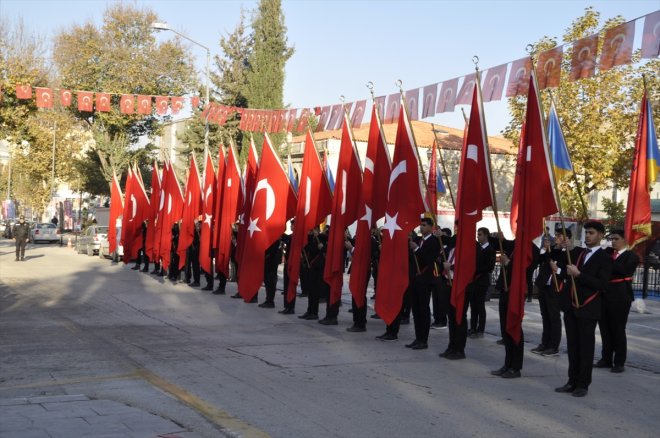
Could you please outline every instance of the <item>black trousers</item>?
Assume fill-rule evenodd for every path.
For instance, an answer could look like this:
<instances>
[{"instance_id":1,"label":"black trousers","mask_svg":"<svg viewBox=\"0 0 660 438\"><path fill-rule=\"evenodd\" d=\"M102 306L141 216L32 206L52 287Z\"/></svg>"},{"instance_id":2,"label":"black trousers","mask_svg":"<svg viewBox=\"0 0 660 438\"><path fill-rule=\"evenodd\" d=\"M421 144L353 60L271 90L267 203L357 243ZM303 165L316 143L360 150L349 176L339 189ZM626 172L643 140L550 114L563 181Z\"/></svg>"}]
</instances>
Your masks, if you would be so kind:
<instances>
[{"instance_id":1,"label":"black trousers","mask_svg":"<svg viewBox=\"0 0 660 438\"><path fill-rule=\"evenodd\" d=\"M602 340L602 345L601 358L608 363L615 365L624 365L626 361L627 347L626 326L631 305L631 301L608 301L602 300L602 316L598 323Z\"/></svg>"},{"instance_id":2,"label":"black trousers","mask_svg":"<svg viewBox=\"0 0 660 438\"><path fill-rule=\"evenodd\" d=\"M433 304L433 317L434 323L446 325L449 311L451 288L445 279L441 278L437 284L433 286L431 293Z\"/></svg>"},{"instance_id":3,"label":"black trousers","mask_svg":"<svg viewBox=\"0 0 660 438\"><path fill-rule=\"evenodd\" d=\"M307 291L308 297L308 304L307 313L313 315L318 315L319 305L319 300L325 289L324 285L327 286L323 280L323 271L316 269L308 269L307 272L308 277L307 282L309 287Z\"/></svg>"},{"instance_id":4,"label":"black trousers","mask_svg":"<svg viewBox=\"0 0 660 438\"><path fill-rule=\"evenodd\" d=\"M135 262L135 266L139 269L142 264L143 262L144 264L144 268L142 269L148 270L149 264L149 258L146 254L145 247L141 247L138 251L138 253Z\"/></svg>"},{"instance_id":5,"label":"black trousers","mask_svg":"<svg viewBox=\"0 0 660 438\"><path fill-rule=\"evenodd\" d=\"M285 309L295 309L296 293L290 302L287 298L290 279L289 278L288 269L288 265L289 264L285 263L283 269L283 305ZM301 274L299 272L299 277Z\"/></svg>"},{"instance_id":6,"label":"black trousers","mask_svg":"<svg viewBox=\"0 0 660 438\"><path fill-rule=\"evenodd\" d=\"M576 316L572 309L564 313L564 320L567 342L569 363L568 374L568 384L572 385L578 388L587 389L592 381L592 369L594 356L595 338L595 331L597 320L584 318Z\"/></svg>"},{"instance_id":7,"label":"black trousers","mask_svg":"<svg viewBox=\"0 0 660 438\"><path fill-rule=\"evenodd\" d=\"M277 272L278 264L266 264L264 268L264 284L266 291L266 302L270 303L274 303L275 294L276 294L278 276L277 278Z\"/></svg>"},{"instance_id":8,"label":"black trousers","mask_svg":"<svg viewBox=\"0 0 660 438\"><path fill-rule=\"evenodd\" d=\"M390 325L386 325L386 333L392 335L398 336L400 328L400 323L401 319L409 319L410 314L411 310L411 300L412 290L409 286L405 291L400 312Z\"/></svg>"},{"instance_id":9,"label":"black trousers","mask_svg":"<svg viewBox=\"0 0 660 438\"><path fill-rule=\"evenodd\" d=\"M367 305L367 288L369 279L372 273L370 268L366 274L367 281L365 285L364 296L364 305L359 308L357 307L354 299L352 299L352 312L353 322L355 326L364 328L366 325L366 319L368 306Z\"/></svg>"},{"instance_id":10,"label":"black trousers","mask_svg":"<svg viewBox=\"0 0 660 438\"><path fill-rule=\"evenodd\" d=\"M559 303L559 295L555 290L553 285L539 287L539 305L542 318L542 323L543 329L542 333L541 344L548 348L558 349L561 341L562 330L561 323L561 319Z\"/></svg>"},{"instance_id":11,"label":"black trousers","mask_svg":"<svg viewBox=\"0 0 660 438\"><path fill-rule=\"evenodd\" d=\"M213 275L208 273L202 270L202 272L204 272L204 275L206 283L205 287L212 288L213 286L214 280Z\"/></svg>"},{"instance_id":12,"label":"black trousers","mask_svg":"<svg viewBox=\"0 0 660 438\"><path fill-rule=\"evenodd\" d=\"M20 259L24 258L27 239L22 238L16 238L16 243L15 241L16 249L16 259Z\"/></svg>"},{"instance_id":13,"label":"black trousers","mask_svg":"<svg viewBox=\"0 0 660 438\"><path fill-rule=\"evenodd\" d=\"M430 304L431 290L435 285L432 283L424 282L416 279L413 283L411 306L414 320L415 338L418 342L428 342L431 320Z\"/></svg>"},{"instance_id":14,"label":"black trousers","mask_svg":"<svg viewBox=\"0 0 660 438\"><path fill-rule=\"evenodd\" d=\"M217 290L220 291L225 291L225 289L227 281L227 277L223 272L219 271L218 270L217 277L219 281L219 282Z\"/></svg>"},{"instance_id":15,"label":"black trousers","mask_svg":"<svg viewBox=\"0 0 660 438\"><path fill-rule=\"evenodd\" d=\"M469 292L470 298L469 303L471 311L470 326L470 330L484 333L486 322L486 312L485 303L488 286L484 286L471 284L466 288L471 291Z\"/></svg>"},{"instance_id":16,"label":"black trousers","mask_svg":"<svg viewBox=\"0 0 660 438\"><path fill-rule=\"evenodd\" d=\"M192 281L199 283L201 277L201 273L199 261L199 248L196 249L191 246L186 251L185 276L185 280L188 284Z\"/></svg>"},{"instance_id":17,"label":"black trousers","mask_svg":"<svg viewBox=\"0 0 660 438\"><path fill-rule=\"evenodd\" d=\"M462 314L462 322L459 326L456 319L456 308L452 305L450 305L449 310L448 324L449 332L449 343L447 349L449 351L464 353L467 337L467 311L469 303L470 294L470 290L469 286L466 290L466 294Z\"/></svg>"},{"instance_id":18,"label":"black trousers","mask_svg":"<svg viewBox=\"0 0 660 438\"><path fill-rule=\"evenodd\" d=\"M517 345L512 337L506 332L508 300L508 293L502 293L499 304L500 322L505 348L505 359L504 366L508 369L521 370L523 366L524 346L524 334L521 326L520 341Z\"/></svg>"}]
</instances>

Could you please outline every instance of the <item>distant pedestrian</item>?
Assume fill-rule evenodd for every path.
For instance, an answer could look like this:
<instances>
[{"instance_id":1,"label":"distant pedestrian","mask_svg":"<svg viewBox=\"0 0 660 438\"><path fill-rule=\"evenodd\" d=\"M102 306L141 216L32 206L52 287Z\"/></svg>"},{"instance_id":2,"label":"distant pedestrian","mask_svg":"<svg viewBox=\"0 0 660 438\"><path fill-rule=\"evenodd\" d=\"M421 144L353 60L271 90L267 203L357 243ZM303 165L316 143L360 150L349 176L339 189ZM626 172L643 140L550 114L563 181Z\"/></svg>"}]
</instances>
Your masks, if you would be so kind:
<instances>
[{"instance_id":1,"label":"distant pedestrian","mask_svg":"<svg viewBox=\"0 0 660 438\"><path fill-rule=\"evenodd\" d=\"M51 223L55 225L57 228L58 223L58 219L56 215L55 214L51 220Z\"/></svg>"},{"instance_id":2,"label":"distant pedestrian","mask_svg":"<svg viewBox=\"0 0 660 438\"><path fill-rule=\"evenodd\" d=\"M25 248L28 241L29 243L29 225L25 221L24 215L20 215L19 222L14 225L12 233L16 242L16 257L15 261L25 261Z\"/></svg>"}]
</instances>

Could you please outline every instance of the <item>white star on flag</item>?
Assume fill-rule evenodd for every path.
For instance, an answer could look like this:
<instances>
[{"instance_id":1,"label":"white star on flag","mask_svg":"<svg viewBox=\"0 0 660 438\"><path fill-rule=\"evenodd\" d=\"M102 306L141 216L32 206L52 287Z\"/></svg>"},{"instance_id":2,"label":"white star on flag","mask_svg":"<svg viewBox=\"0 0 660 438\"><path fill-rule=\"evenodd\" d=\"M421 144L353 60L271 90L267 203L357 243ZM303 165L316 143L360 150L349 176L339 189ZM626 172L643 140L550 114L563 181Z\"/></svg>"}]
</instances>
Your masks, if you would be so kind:
<instances>
[{"instance_id":1,"label":"white star on flag","mask_svg":"<svg viewBox=\"0 0 660 438\"><path fill-rule=\"evenodd\" d=\"M370 229L371 229L372 219L372 210L365 202L365 215L359 219L366 221Z\"/></svg>"},{"instance_id":2,"label":"white star on flag","mask_svg":"<svg viewBox=\"0 0 660 438\"><path fill-rule=\"evenodd\" d=\"M210 227L211 226L211 222L212 216L211 214L205 213L205 217L204 222L206 224Z\"/></svg>"},{"instance_id":3,"label":"white star on flag","mask_svg":"<svg viewBox=\"0 0 660 438\"><path fill-rule=\"evenodd\" d=\"M399 213L397 212L394 216L390 216L390 215L386 213L385 216L385 223L382 227L386 230L389 231L390 237L392 239L394 235L394 233L398 230L402 230L402 229L397 223L397 218Z\"/></svg>"},{"instance_id":4,"label":"white star on flag","mask_svg":"<svg viewBox=\"0 0 660 438\"><path fill-rule=\"evenodd\" d=\"M255 218L255 219L250 218L250 223L247 229L250 233L250 238L252 238L255 231L261 231L261 230L257 225L259 218Z\"/></svg>"}]
</instances>

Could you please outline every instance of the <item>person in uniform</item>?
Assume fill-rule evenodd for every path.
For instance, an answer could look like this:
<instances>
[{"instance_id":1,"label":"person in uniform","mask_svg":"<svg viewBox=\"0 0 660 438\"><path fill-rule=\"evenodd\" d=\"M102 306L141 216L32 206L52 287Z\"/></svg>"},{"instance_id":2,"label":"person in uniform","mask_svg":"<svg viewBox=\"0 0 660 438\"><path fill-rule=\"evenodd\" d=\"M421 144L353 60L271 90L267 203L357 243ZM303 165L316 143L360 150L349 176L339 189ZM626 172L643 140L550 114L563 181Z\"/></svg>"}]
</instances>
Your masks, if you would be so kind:
<instances>
[{"instance_id":1,"label":"person in uniform","mask_svg":"<svg viewBox=\"0 0 660 438\"><path fill-rule=\"evenodd\" d=\"M149 272L149 258L146 252L146 245L147 233L148 221L146 220L141 223L142 245L138 251L136 259L136 263L132 269L133 270L139 270L143 262L144 266L141 270L141 272Z\"/></svg>"},{"instance_id":2,"label":"person in uniform","mask_svg":"<svg viewBox=\"0 0 660 438\"><path fill-rule=\"evenodd\" d=\"M170 254L170 262L168 272L168 277L173 283L177 283L180 279L179 260L179 256L177 251L178 247L179 235L179 223L177 222L172 225L171 247Z\"/></svg>"},{"instance_id":3,"label":"person in uniform","mask_svg":"<svg viewBox=\"0 0 660 438\"><path fill-rule=\"evenodd\" d=\"M340 292L340 297L337 303L330 303L330 297L328 292L327 298L326 311L326 315L323 319L319 320L319 324L326 325L338 325L338 320L339 308L341 305L341 290ZM355 245L355 241L350 234L350 233L347 227L344 234L344 246L342 254L344 270L345 270L352 254L352 251Z\"/></svg>"},{"instance_id":4,"label":"person in uniform","mask_svg":"<svg viewBox=\"0 0 660 438\"><path fill-rule=\"evenodd\" d=\"M626 326L631 305L634 298L632 286L632 280L636 269L639 263L639 256L627 249L623 229L616 229L611 231L608 238L611 242L612 247L605 250L612 259L612 276L606 288L603 292L602 305L602 316L598 323L602 341L601 358L593 365L597 368L610 368L610 372L619 373L623 372L626 359L627 349Z\"/></svg>"},{"instance_id":5,"label":"person in uniform","mask_svg":"<svg viewBox=\"0 0 660 438\"><path fill-rule=\"evenodd\" d=\"M590 221L584 224L585 240L585 248L576 247L571 253L571 261L575 262L566 266L567 274L573 277L575 286L574 291L570 280L567 285L572 298L572 308L564 313L564 323L567 341L569 365L568 370L568 380L565 385L555 388L556 393L570 393L576 397L583 397L587 395L589 385L591 384L595 342L595 330L597 322L601 317L602 309L602 295L608 286L612 271L612 258L601 248L600 243L605 233L605 228L601 222Z\"/></svg>"},{"instance_id":6,"label":"person in uniform","mask_svg":"<svg viewBox=\"0 0 660 438\"><path fill-rule=\"evenodd\" d=\"M430 329L443 329L447 327L447 320L448 310L450 303L451 286L446 275L439 275L436 279L436 283L431 292L433 305L433 322ZM440 256L436 262L437 266L441 267L448 258L449 249L448 248L452 233L448 228L434 230L434 235L438 238L441 244Z\"/></svg>"},{"instance_id":7,"label":"person in uniform","mask_svg":"<svg viewBox=\"0 0 660 438\"><path fill-rule=\"evenodd\" d=\"M30 235L30 229L29 224L26 223L24 215L20 215L19 220L14 226L12 230L12 234L15 241L16 251L16 256L15 261L25 261L25 251L26 245L29 241Z\"/></svg>"},{"instance_id":8,"label":"person in uniform","mask_svg":"<svg viewBox=\"0 0 660 438\"><path fill-rule=\"evenodd\" d=\"M194 226L193 241L186 251L185 281L190 287L199 287L200 283L201 273L199 260L200 244L201 223L198 219L194 219Z\"/></svg>"},{"instance_id":9,"label":"person in uniform","mask_svg":"<svg viewBox=\"0 0 660 438\"><path fill-rule=\"evenodd\" d=\"M295 314L295 304L296 298L295 293L292 300L288 302L287 295L290 280L288 271L289 263L289 258L291 251L292 236L295 226L295 220L291 220L290 226L292 233L290 234L283 234L280 239L282 243L282 250L284 255L283 278L283 309L277 312L286 315Z\"/></svg>"},{"instance_id":10,"label":"person in uniform","mask_svg":"<svg viewBox=\"0 0 660 438\"><path fill-rule=\"evenodd\" d=\"M380 252L380 241L374 231L377 233L379 228L373 227L368 237L371 241L371 246L370 261L368 269L364 274L366 276L365 289L363 293L365 298L364 306L360 307L357 306L354 299L352 299L352 309L353 325L345 329L349 332L366 332L367 314L368 307L366 302L367 290L370 277L373 275L373 267L378 265L378 259ZM348 251L353 251L353 245L351 244ZM374 276L374 291L376 288L376 281ZM374 263L374 258L376 259Z\"/></svg>"},{"instance_id":11,"label":"person in uniform","mask_svg":"<svg viewBox=\"0 0 660 438\"><path fill-rule=\"evenodd\" d=\"M475 268L475 273L472 281L468 286L466 292L466 299L468 299L471 311L470 328L467 335L471 338L481 338L484 334L486 322L486 312L485 305L486 295L491 283L491 274L495 266L496 254L494 247L489 243L490 233L487 228L482 227L477 230L477 256Z\"/></svg>"},{"instance_id":12,"label":"person in uniform","mask_svg":"<svg viewBox=\"0 0 660 438\"><path fill-rule=\"evenodd\" d=\"M425 217L421 219L420 228L422 235L417 242L410 240L409 245L414 254L415 262L415 270L413 274L412 297L412 311L414 320L415 340L405 346L414 350L427 349L429 332L431 323L430 306L431 289L436 285L439 272L436 262L440 253L440 242L433 234L433 219Z\"/></svg>"},{"instance_id":13,"label":"person in uniform","mask_svg":"<svg viewBox=\"0 0 660 438\"><path fill-rule=\"evenodd\" d=\"M265 308L274 308L275 306L274 300L277 288L277 271L282 259L282 243L280 239L278 239L266 249L264 263L264 284L266 291L266 298L264 302L258 305L258 307Z\"/></svg>"},{"instance_id":14,"label":"person in uniform","mask_svg":"<svg viewBox=\"0 0 660 438\"><path fill-rule=\"evenodd\" d=\"M307 294L308 298L308 306L307 310L304 314L299 316L300 319L311 320L318 320L318 314L319 302L324 290L327 285L323 279L323 273L325 261L326 237L323 233L320 233L319 227L315 227L308 235L308 242L303 249L304 253L301 261L304 269L301 269L301 286L303 294ZM303 275L307 276L303 281Z\"/></svg>"},{"instance_id":15,"label":"person in uniform","mask_svg":"<svg viewBox=\"0 0 660 438\"><path fill-rule=\"evenodd\" d=\"M216 277L219 281L218 288L212 292L215 295L223 295L226 293L225 289L228 278L227 277L222 270L218 270ZM232 233L230 249L230 259L229 264L232 265L237 266L235 258L237 245L237 231L235 226L232 226ZM231 297L234 298L240 298L240 294L237 293Z\"/></svg>"}]
</instances>

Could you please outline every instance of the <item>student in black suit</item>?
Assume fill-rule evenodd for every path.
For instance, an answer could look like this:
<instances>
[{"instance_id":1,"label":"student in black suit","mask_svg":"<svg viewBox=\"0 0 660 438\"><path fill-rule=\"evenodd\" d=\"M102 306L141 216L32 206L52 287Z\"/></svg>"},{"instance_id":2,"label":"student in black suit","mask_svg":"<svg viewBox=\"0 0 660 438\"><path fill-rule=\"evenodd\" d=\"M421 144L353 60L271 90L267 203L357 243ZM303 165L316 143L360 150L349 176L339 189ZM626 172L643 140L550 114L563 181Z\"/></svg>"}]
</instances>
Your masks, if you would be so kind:
<instances>
[{"instance_id":1,"label":"student in black suit","mask_svg":"<svg viewBox=\"0 0 660 438\"><path fill-rule=\"evenodd\" d=\"M466 292L466 297L469 301L471 311L470 328L468 334L470 338L478 338L483 337L486 323L486 314L485 303L487 291L491 284L491 274L495 266L496 258L496 253L494 248L489 241L490 233L487 228L482 227L477 230L477 256L475 273L473 280L468 286Z\"/></svg>"},{"instance_id":2,"label":"student in black suit","mask_svg":"<svg viewBox=\"0 0 660 438\"><path fill-rule=\"evenodd\" d=\"M592 370L595 342L595 330L597 322L601 317L602 295L608 286L612 270L612 259L599 245L605 234L604 226L599 222L591 221L584 224L586 248L575 248L571 253L571 260L575 263L567 265L567 273L574 278L575 286L575 291L571 291L572 285L569 278L566 286L574 298L572 302L572 308L564 313L564 320L567 342L569 363L568 374L568 381L564 386L556 388L555 392L570 393L576 397L584 397L587 393L592 380Z\"/></svg>"},{"instance_id":3,"label":"student in black suit","mask_svg":"<svg viewBox=\"0 0 660 438\"><path fill-rule=\"evenodd\" d=\"M632 279L639 262L639 256L627 249L623 230L617 229L610 232L609 239L613 247L606 250L612 261L612 276L606 289L603 293L602 306L602 314L599 325L602 341L601 359L593 365L597 368L610 368L611 372L620 373L624 371L627 349L627 342L625 330L631 304L634 299L632 284Z\"/></svg>"},{"instance_id":4,"label":"student in black suit","mask_svg":"<svg viewBox=\"0 0 660 438\"><path fill-rule=\"evenodd\" d=\"M415 340L405 346L415 350L427 349L429 332L431 323L430 306L431 289L436 285L439 271L436 261L440 254L440 242L433 234L433 219L425 217L421 219L420 228L422 235L418 242L410 240L409 244L416 260L412 289L412 309L415 331Z\"/></svg>"}]
</instances>

